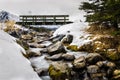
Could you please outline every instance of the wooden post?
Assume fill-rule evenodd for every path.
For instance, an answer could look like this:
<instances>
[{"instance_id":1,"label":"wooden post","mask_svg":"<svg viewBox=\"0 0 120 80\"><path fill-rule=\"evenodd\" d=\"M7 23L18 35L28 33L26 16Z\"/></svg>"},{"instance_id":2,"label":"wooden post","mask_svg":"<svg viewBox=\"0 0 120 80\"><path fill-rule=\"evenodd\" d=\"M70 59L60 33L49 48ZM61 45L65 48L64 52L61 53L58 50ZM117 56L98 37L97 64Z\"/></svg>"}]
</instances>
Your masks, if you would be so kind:
<instances>
[{"instance_id":1,"label":"wooden post","mask_svg":"<svg viewBox=\"0 0 120 80\"><path fill-rule=\"evenodd\" d=\"M64 24L66 24L66 16L64 16Z\"/></svg>"},{"instance_id":2,"label":"wooden post","mask_svg":"<svg viewBox=\"0 0 120 80\"><path fill-rule=\"evenodd\" d=\"M43 16L43 25L47 24L46 23L46 16Z\"/></svg>"},{"instance_id":3,"label":"wooden post","mask_svg":"<svg viewBox=\"0 0 120 80\"><path fill-rule=\"evenodd\" d=\"M34 20L34 16L32 16L32 25L34 25L35 21Z\"/></svg>"},{"instance_id":4,"label":"wooden post","mask_svg":"<svg viewBox=\"0 0 120 80\"><path fill-rule=\"evenodd\" d=\"M22 25L24 25L24 17L22 17Z\"/></svg>"},{"instance_id":5,"label":"wooden post","mask_svg":"<svg viewBox=\"0 0 120 80\"><path fill-rule=\"evenodd\" d=\"M53 16L53 25L56 25L56 16Z\"/></svg>"}]
</instances>

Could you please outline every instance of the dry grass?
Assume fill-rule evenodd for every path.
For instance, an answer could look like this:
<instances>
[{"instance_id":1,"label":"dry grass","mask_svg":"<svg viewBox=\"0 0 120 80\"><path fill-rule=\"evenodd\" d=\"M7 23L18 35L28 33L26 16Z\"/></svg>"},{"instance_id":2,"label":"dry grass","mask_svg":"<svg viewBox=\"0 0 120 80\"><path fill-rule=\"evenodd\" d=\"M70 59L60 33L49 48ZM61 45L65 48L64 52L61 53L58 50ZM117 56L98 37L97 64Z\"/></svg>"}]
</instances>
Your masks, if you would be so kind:
<instances>
[{"instance_id":1,"label":"dry grass","mask_svg":"<svg viewBox=\"0 0 120 80\"><path fill-rule=\"evenodd\" d=\"M117 48L118 44L119 46L120 38L116 37L102 37L100 38L95 40L95 41L99 41L106 44L106 47L108 44L108 48Z\"/></svg>"},{"instance_id":2,"label":"dry grass","mask_svg":"<svg viewBox=\"0 0 120 80\"><path fill-rule=\"evenodd\" d=\"M98 24L90 24L90 26L86 31L90 33L91 34L99 34L102 35L100 34L105 35L107 34L112 35L112 33L116 31L116 29L112 27L108 27L102 26Z\"/></svg>"},{"instance_id":3,"label":"dry grass","mask_svg":"<svg viewBox=\"0 0 120 80\"><path fill-rule=\"evenodd\" d=\"M91 24L90 26L86 31L90 33L90 34L94 34L91 36L91 39L95 41L99 41L105 44L107 44L105 45L109 47L107 48L116 48L117 49L120 44L120 29L118 29L118 30L113 27L107 27L103 26L105 27L102 26L102 27L98 24Z\"/></svg>"}]
</instances>

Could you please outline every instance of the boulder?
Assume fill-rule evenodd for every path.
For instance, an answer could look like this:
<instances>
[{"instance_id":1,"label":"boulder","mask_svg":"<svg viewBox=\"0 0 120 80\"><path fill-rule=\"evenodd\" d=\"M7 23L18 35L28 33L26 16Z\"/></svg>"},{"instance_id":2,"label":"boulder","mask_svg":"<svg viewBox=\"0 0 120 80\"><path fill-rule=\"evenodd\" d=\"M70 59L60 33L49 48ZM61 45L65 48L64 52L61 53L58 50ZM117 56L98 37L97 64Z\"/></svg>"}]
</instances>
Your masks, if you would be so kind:
<instances>
[{"instance_id":1,"label":"boulder","mask_svg":"<svg viewBox=\"0 0 120 80\"><path fill-rule=\"evenodd\" d=\"M47 48L44 48L39 52L44 53L48 53L48 52Z\"/></svg>"},{"instance_id":2,"label":"boulder","mask_svg":"<svg viewBox=\"0 0 120 80\"><path fill-rule=\"evenodd\" d=\"M49 71L49 74L52 79L53 80L70 80L70 70L67 64L60 62L53 62L55 63L51 64L48 71Z\"/></svg>"},{"instance_id":3,"label":"boulder","mask_svg":"<svg viewBox=\"0 0 120 80\"><path fill-rule=\"evenodd\" d=\"M93 73L95 74L90 74L91 79L94 80L109 80L105 77L106 75L106 73Z\"/></svg>"},{"instance_id":4,"label":"boulder","mask_svg":"<svg viewBox=\"0 0 120 80\"><path fill-rule=\"evenodd\" d=\"M94 43L91 42L87 43L79 47L78 50L80 51L93 52L93 44Z\"/></svg>"},{"instance_id":5,"label":"boulder","mask_svg":"<svg viewBox=\"0 0 120 80\"><path fill-rule=\"evenodd\" d=\"M83 56L80 57L74 60L73 65L74 68L76 69L80 69L85 67L86 65L85 57Z\"/></svg>"},{"instance_id":6,"label":"boulder","mask_svg":"<svg viewBox=\"0 0 120 80\"><path fill-rule=\"evenodd\" d=\"M57 42L62 40L64 36L65 37L66 36L62 34L60 35L58 35L50 38L49 40L53 42Z\"/></svg>"},{"instance_id":7,"label":"boulder","mask_svg":"<svg viewBox=\"0 0 120 80\"><path fill-rule=\"evenodd\" d=\"M98 73L100 70L98 66L96 65L91 65L87 67L87 72L91 74Z\"/></svg>"},{"instance_id":8,"label":"boulder","mask_svg":"<svg viewBox=\"0 0 120 80\"><path fill-rule=\"evenodd\" d=\"M28 53L26 54L28 58L41 56L41 55L40 51L35 51L37 52L30 50L25 51Z\"/></svg>"},{"instance_id":9,"label":"boulder","mask_svg":"<svg viewBox=\"0 0 120 80\"><path fill-rule=\"evenodd\" d=\"M29 47L32 48L37 48L38 45L34 43L29 43Z\"/></svg>"},{"instance_id":10,"label":"boulder","mask_svg":"<svg viewBox=\"0 0 120 80\"><path fill-rule=\"evenodd\" d=\"M111 69L116 67L116 64L112 62L108 61L105 65L106 67L111 68Z\"/></svg>"},{"instance_id":11,"label":"boulder","mask_svg":"<svg viewBox=\"0 0 120 80\"><path fill-rule=\"evenodd\" d=\"M89 53L86 57L86 62L89 64L95 64L99 61L103 61L103 58L100 54L96 53Z\"/></svg>"},{"instance_id":12,"label":"boulder","mask_svg":"<svg viewBox=\"0 0 120 80\"><path fill-rule=\"evenodd\" d=\"M103 61L99 61L95 64L100 68L104 66L104 62Z\"/></svg>"},{"instance_id":13,"label":"boulder","mask_svg":"<svg viewBox=\"0 0 120 80\"><path fill-rule=\"evenodd\" d=\"M44 76L48 75L48 69L35 69L35 73L36 71L39 76Z\"/></svg>"},{"instance_id":14,"label":"boulder","mask_svg":"<svg viewBox=\"0 0 120 80\"><path fill-rule=\"evenodd\" d=\"M47 51L48 49L48 54L51 55L52 55L60 53L66 53L66 51L63 45L60 41L59 41L55 43L49 46L48 45Z\"/></svg>"},{"instance_id":15,"label":"boulder","mask_svg":"<svg viewBox=\"0 0 120 80\"><path fill-rule=\"evenodd\" d=\"M50 60L55 61L63 59L62 58L62 53L58 54L56 54L52 56L48 56L44 58L47 60Z\"/></svg>"},{"instance_id":16,"label":"boulder","mask_svg":"<svg viewBox=\"0 0 120 80\"><path fill-rule=\"evenodd\" d=\"M33 37L29 34L25 35L21 35L21 38L25 40L32 40Z\"/></svg>"},{"instance_id":17,"label":"boulder","mask_svg":"<svg viewBox=\"0 0 120 80\"><path fill-rule=\"evenodd\" d=\"M113 80L120 80L120 70L119 69L115 69L117 70L114 70L113 75Z\"/></svg>"},{"instance_id":18,"label":"boulder","mask_svg":"<svg viewBox=\"0 0 120 80\"><path fill-rule=\"evenodd\" d=\"M62 57L65 61L72 61L76 58L75 57L74 55L67 54L63 54Z\"/></svg>"},{"instance_id":19,"label":"boulder","mask_svg":"<svg viewBox=\"0 0 120 80\"><path fill-rule=\"evenodd\" d=\"M68 34L68 35L65 36L62 40L63 43L66 44L70 44L73 40L73 35Z\"/></svg>"},{"instance_id":20,"label":"boulder","mask_svg":"<svg viewBox=\"0 0 120 80\"><path fill-rule=\"evenodd\" d=\"M35 43L29 43L29 47L32 48L45 48L46 46Z\"/></svg>"},{"instance_id":21,"label":"boulder","mask_svg":"<svg viewBox=\"0 0 120 80\"><path fill-rule=\"evenodd\" d=\"M120 59L120 55L116 49L108 49L106 55L107 58L114 61L115 60L119 60Z\"/></svg>"},{"instance_id":22,"label":"boulder","mask_svg":"<svg viewBox=\"0 0 120 80\"><path fill-rule=\"evenodd\" d=\"M111 68L111 69L116 67L116 64L112 62L108 61L99 61L95 64L100 67L104 67Z\"/></svg>"}]
</instances>

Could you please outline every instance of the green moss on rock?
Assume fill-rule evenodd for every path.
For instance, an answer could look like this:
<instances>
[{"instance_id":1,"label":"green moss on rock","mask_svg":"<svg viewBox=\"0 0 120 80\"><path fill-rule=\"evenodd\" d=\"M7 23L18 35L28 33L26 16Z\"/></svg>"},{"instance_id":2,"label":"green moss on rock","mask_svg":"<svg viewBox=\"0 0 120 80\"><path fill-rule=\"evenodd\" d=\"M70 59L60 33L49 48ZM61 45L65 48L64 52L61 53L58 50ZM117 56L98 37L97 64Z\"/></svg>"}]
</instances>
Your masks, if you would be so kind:
<instances>
[{"instance_id":1,"label":"green moss on rock","mask_svg":"<svg viewBox=\"0 0 120 80\"><path fill-rule=\"evenodd\" d=\"M55 63L51 65L50 64L49 70L49 74L52 79L53 80L64 80L69 79L70 80L70 70L67 64L63 63L59 63L57 62Z\"/></svg>"},{"instance_id":2,"label":"green moss on rock","mask_svg":"<svg viewBox=\"0 0 120 80\"><path fill-rule=\"evenodd\" d=\"M70 45L66 48L73 51L79 51L79 49L77 45Z\"/></svg>"}]
</instances>

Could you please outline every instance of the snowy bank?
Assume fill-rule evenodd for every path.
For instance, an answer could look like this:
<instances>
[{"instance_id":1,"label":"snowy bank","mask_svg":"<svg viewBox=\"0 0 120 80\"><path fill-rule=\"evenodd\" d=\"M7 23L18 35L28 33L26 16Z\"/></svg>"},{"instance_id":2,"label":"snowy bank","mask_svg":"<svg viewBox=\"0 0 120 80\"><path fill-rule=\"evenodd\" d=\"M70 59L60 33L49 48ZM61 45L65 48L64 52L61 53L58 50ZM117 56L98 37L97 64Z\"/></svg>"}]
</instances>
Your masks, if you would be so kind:
<instances>
[{"instance_id":1,"label":"snowy bank","mask_svg":"<svg viewBox=\"0 0 120 80\"><path fill-rule=\"evenodd\" d=\"M69 34L73 35L73 43L72 41L71 45L76 45L80 46L86 43L91 41L88 37L91 35L86 32L85 33L85 29L89 26L86 25L82 22L76 22L74 23L73 23L65 25L62 26L55 31L53 35L54 36L62 34L66 34L65 35Z\"/></svg>"},{"instance_id":2,"label":"snowy bank","mask_svg":"<svg viewBox=\"0 0 120 80\"><path fill-rule=\"evenodd\" d=\"M24 48L23 50L22 47L19 46L15 41L15 39L3 31L0 30L0 57L1 55L0 60L0 80L41 80L38 76L33 70L31 66L29 61L25 58L23 57L22 52L24 52Z\"/></svg>"}]
</instances>

